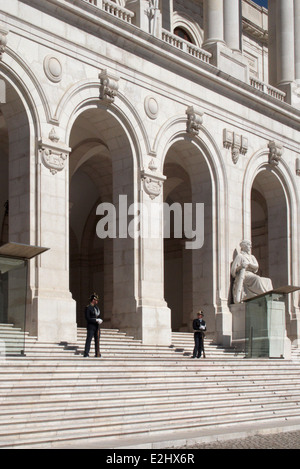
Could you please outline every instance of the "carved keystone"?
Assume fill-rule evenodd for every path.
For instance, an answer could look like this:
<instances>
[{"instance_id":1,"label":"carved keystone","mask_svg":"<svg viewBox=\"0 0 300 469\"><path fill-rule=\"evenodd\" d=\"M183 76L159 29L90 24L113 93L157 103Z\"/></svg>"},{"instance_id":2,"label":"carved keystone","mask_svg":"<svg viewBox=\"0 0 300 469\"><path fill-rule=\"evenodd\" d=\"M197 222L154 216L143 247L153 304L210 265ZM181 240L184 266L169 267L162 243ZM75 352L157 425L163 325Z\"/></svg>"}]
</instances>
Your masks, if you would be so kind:
<instances>
[{"instance_id":1,"label":"carved keystone","mask_svg":"<svg viewBox=\"0 0 300 469\"><path fill-rule=\"evenodd\" d=\"M113 103L118 93L119 83L118 85L119 80L118 76L107 71L108 70L104 70L99 74L100 82L100 99L107 102L108 103Z\"/></svg>"},{"instance_id":2,"label":"carved keystone","mask_svg":"<svg viewBox=\"0 0 300 469\"><path fill-rule=\"evenodd\" d=\"M3 55L6 49L7 41L8 29L7 31L4 27L0 26L0 60L2 60Z\"/></svg>"},{"instance_id":3,"label":"carved keystone","mask_svg":"<svg viewBox=\"0 0 300 469\"><path fill-rule=\"evenodd\" d=\"M269 151L269 163L276 166L278 165L281 159L281 157L283 153L283 146L281 143L273 141L270 141L268 145Z\"/></svg>"},{"instance_id":4,"label":"carved keystone","mask_svg":"<svg viewBox=\"0 0 300 469\"><path fill-rule=\"evenodd\" d=\"M188 115L187 128L187 132L193 135L198 135L200 130L203 123L203 111L195 109L193 106L189 106L186 111L187 117Z\"/></svg>"}]
</instances>

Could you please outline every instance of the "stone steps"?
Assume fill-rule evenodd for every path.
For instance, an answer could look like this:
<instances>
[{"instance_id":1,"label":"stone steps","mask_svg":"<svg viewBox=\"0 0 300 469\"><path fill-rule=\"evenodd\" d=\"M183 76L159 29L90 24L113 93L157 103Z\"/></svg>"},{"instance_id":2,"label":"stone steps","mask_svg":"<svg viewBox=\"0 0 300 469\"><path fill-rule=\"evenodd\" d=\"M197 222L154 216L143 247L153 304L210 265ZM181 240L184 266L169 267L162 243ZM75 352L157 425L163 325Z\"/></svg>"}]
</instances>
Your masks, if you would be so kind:
<instances>
[{"instance_id":1,"label":"stone steps","mask_svg":"<svg viewBox=\"0 0 300 469\"><path fill-rule=\"evenodd\" d=\"M78 341L73 344L57 344L41 343L35 338L26 336L26 357L6 357L0 361L0 448L25 448L76 447L87 444L105 448L128 445L130 440L143 445L178 439L184 434L201 438L208 434L224 432L246 426L251 428L261 425L272 427L300 423L300 360L248 360L232 349L226 350L212 344L207 338L205 345L208 358L199 360L189 358L193 348L193 333L173 333L172 347L143 346L140 342L115 330L103 330L101 338L102 358L82 358L86 331L78 328ZM10 338L14 336L13 326L0 327L1 333L10 331Z\"/></svg>"}]
</instances>

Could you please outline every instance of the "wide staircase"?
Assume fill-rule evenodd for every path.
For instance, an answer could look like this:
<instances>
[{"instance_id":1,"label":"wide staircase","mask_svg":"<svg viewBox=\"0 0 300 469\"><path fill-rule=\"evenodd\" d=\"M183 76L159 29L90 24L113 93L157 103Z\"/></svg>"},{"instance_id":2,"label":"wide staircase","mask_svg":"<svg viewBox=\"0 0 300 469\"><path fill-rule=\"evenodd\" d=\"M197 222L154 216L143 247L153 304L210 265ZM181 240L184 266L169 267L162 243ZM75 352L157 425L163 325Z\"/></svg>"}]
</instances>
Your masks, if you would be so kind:
<instances>
[{"instance_id":1,"label":"wide staircase","mask_svg":"<svg viewBox=\"0 0 300 469\"><path fill-rule=\"evenodd\" d=\"M292 360L245 359L243 355L231 349L224 349L205 340L206 359L191 359L193 344L193 333L174 333L172 346L145 346L139 341L116 330L102 330L101 343L101 358L86 358L82 356L86 333L84 329L78 329L78 339L76 343L51 344L26 335L25 356L15 357L14 343L19 342L21 333L11 325L0 326L0 341L6 339L6 357L0 355L0 448L163 448L188 444L261 432L290 430L300 428L300 364L299 349L294 349Z\"/></svg>"}]
</instances>

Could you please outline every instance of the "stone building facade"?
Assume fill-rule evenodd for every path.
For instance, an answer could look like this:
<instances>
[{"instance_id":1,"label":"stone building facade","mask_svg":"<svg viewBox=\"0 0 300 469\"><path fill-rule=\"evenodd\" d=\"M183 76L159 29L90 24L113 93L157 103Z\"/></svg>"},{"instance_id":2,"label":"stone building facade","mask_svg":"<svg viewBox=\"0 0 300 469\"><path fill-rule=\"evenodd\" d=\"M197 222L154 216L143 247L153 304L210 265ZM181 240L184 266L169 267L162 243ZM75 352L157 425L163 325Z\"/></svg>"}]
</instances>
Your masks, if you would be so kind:
<instances>
[{"instance_id":1,"label":"stone building facade","mask_svg":"<svg viewBox=\"0 0 300 469\"><path fill-rule=\"evenodd\" d=\"M0 171L0 217L1 243L8 241L46 247L50 250L30 263L27 321L26 330L48 341L75 341L77 325L84 325L83 310L90 294L95 291L100 295L104 326L126 331L147 344L170 344L172 330L190 330L191 320L199 309L204 309L208 329L218 344L229 344L232 336L231 289L230 266L241 239L251 239L254 253L260 264L260 273L271 278L274 286L299 285L300 171L299 125L300 118L300 0L269 0L269 12L250 0L13 0L0 5L0 136L1 148ZM203 245L197 249L188 249L186 236L164 235L163 203L183 208L188 204L204 206ZM96 228L102 215L98 207L115 207L117 236L98 237ZM289 296L287 332L292 341L300 336L299 293ZM158 236L142 236L141 232L150 224ZM138 217L132 236L128 236L127 226ZM125 211L134 203L139 204L138 212Z\"/></svg>"}]
</instances>

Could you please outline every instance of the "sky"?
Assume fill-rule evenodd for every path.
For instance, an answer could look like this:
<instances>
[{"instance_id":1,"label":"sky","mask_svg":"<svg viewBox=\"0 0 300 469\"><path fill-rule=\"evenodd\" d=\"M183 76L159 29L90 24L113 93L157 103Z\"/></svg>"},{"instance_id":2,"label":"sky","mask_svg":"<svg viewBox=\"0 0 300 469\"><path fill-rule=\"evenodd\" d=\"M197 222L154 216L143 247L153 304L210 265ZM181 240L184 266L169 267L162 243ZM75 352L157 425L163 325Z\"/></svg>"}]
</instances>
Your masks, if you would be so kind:
<instances>
[{"instance_id":1,"label":"sky","mask_svg":"<svg viewBox=\"0 0 300 469\"><path fill-rule=\"evenodd\" d=\"M268 0L254 0L257 4L266 8L268 7Z\"/></svg>"}]
</instances>

